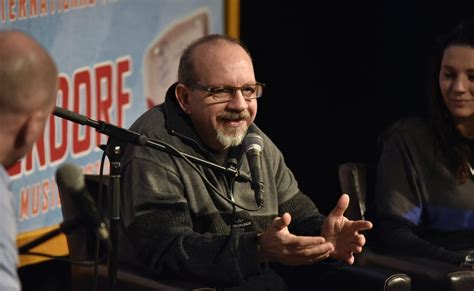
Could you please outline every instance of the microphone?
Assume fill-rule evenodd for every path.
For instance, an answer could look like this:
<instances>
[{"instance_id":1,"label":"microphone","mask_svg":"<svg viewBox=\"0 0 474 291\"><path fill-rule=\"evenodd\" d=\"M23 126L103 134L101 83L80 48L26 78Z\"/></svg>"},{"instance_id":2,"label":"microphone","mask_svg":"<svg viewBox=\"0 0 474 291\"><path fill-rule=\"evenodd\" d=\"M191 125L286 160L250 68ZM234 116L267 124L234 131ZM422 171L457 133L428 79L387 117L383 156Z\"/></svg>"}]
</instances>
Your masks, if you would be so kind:
<instances>
[{"instance_id":1,"label":"microphone","mask_svg":"<svg viewBox=\"0 0 474 291\"><path fill-rule=\"evenodd\" d=\"M261 161L260 154L263 149L263 140L261 136L255 133L250 133L246 135L243 141L244 148L247 158L250 170L250 174L252 178L252 187L254 191L255 195L255 200L258 207L263 207L263 198L264 186L261 169Z\"/></svg>"},{"instance_id":2,"label":"microphone","mask_svg":"<svg viewBox=\"0 0 474 291\"><path fill-rule=\"evenodd\" d=\"M71 164L65 164L58 169L56 173L56 180L59 188L68 195L71 195L72 200L78 209L81 216L81 220L88 226L94 229L96 233L101 240L106 240L109 238L109 234L105 224L101 220L94 201L86 189L85 178L80 168Z\"/></svg>"},{"instance_id":3,"label":"microphone","mask_svg":"<svg viewBox=\"0 0 474 291\"><path fill-rule=\"evenodd\" d=\"M69 110L56 106L53 112L54 115L73 122L83 125L87 125L92 127L98 129L100 126L99 122L96 121L88 118L88 117Z\"/></svg>"}]
</instances>

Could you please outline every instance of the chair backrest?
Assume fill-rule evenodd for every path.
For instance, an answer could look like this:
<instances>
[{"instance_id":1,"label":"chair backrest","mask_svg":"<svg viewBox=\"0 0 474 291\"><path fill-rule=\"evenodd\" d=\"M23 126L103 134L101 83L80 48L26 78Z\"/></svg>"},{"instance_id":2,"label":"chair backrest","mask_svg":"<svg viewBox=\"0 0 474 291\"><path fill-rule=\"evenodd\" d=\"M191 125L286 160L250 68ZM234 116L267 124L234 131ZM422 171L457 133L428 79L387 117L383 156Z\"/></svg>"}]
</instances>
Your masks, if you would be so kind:
<instances>
[{"instance_id":1,"label":"chair backrest","mask_svg":"<svg viewBox=\"0 0 474 291\"><path fill-rule=\"evenodd\" d=\"M358 163L348 162L349 163L344 163L339 166L338 173L341 189L343 193L347 193L350 197L350 203L345 215L349 218L353 220L366 219L367 206L366 205L367 194L368 166L362 163Z\"/></svg>"}]
</instances>

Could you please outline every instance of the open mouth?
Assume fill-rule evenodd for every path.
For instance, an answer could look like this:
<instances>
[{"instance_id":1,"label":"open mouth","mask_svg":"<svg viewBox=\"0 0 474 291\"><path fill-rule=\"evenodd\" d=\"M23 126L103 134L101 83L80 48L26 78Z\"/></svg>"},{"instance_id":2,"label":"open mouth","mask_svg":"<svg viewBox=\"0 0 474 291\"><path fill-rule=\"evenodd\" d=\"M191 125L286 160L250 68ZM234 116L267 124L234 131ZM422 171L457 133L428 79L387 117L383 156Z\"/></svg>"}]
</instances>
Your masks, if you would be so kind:
<instances>
[{"instance_id":1,"label":"open mouth","mask_svg":"<svg viewBox=\"0 0 474 291\"><path fill-rule=\"evenodd\" d=\"M220 120L227 126L235 127L239 127L246 122L244 118L221 118Z\"/></svg>"},{"instance_id":2,"label":"open mouth","mask_svg":"<svg viewBox=\"0 0 474 291\"><path fill-rule=\"evenodd\" d=\"M225 112L218 117L221 122L226 126L233 127L240 127L246 123L246 120L250 115L247 110L242 112Z\"/></svg>"}]
</instances>

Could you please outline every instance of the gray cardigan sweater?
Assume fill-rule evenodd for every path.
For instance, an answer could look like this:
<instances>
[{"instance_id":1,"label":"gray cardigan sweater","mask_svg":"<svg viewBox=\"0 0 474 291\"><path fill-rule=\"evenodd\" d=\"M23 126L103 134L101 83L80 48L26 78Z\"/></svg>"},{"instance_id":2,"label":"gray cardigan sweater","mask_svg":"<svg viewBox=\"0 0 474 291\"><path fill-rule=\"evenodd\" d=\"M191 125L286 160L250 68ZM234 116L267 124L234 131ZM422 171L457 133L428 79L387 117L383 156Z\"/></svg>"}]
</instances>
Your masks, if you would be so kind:
<instances>
[{"instance_id":1,"label":"gray cardigan sweater","mask_svg":"<svg viewBox=\"0 0 474 291\"><path fill-rule=\"evenodd\" d=\"M319 235L324 216L319 212L311 200L301 192L291 171L287 168L282 154L273 143L255 124L248 131L257 133L264 138L264 148L261 155L264 186L264 208L254 212L238 209L234 214L232 205L214 193L193 168L181 158L149 148L129 145L122 161L122 214L127 236L140 263L155 276L188 280L216 287L229 286L263 286L263 269L257 258L257 233L262 232L276 216L288 212L292 215L291 232L302 235ZM167 92L165 103L155 107L143 114L132 126L132 130L169 144L181 152L217 163L213 153L201 142L188 119L176 102L173 85ZM235 202L248 208L256 208L253 191L249 183L237 182L221 173L202 166L197 166L207 179L227 197L233 196ZM249 173L248 162L240 147L231 149L230 155L236 158L241 172Z\"/></svg>"}]
</instances>

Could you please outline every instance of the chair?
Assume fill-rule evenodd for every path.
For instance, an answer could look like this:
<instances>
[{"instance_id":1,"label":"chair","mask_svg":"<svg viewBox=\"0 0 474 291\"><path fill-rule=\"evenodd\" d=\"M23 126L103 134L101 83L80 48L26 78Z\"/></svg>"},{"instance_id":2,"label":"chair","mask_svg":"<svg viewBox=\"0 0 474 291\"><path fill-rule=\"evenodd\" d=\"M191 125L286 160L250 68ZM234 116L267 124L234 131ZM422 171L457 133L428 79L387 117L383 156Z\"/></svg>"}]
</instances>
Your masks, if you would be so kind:
<instances>
[{"instance_id":1,"label":"chair","mask_svg":"<svg viewBox=\"0 0 474 291\"><path fill-rule=\"evenodd\" d=\"M375 238L369 235L368 245L356 260L356 264L363 266L377 267L396 272L401 272L406 274L413 279L413 290L447 290L451 291L474 290L474 272L442 262L425 258L405 256L401 257L384 254L377 247ZM342 192L347 193L350 197L350 205L345 215L352 220L364 219L368 219L373 221L374 205L370 203L373 199L375 183L375 166L369 164L350 162L340 164L338 172L339 179ZM376 227L376 221L374 223Z\"/></svg>"},{"instance_id":2,"label":"chair","mask_svg":"<svg viewBox=\"0 0 474 291\"><path fill-rule=\"evenodd\" d=\"M119 266L117 270L117 291L122 291L131 290L136 291L167 290L173 291L182 290L214 290L211 288L206 288L185 282L165 281L157 281L137 272L122 268ZM66 235L69 251L69 258L73 260L90 261L94 258L96 241L94 233L84 227L79 226L70 233ZM91 266L82 266L71 264L71 284L72 290L93 290L94 268ZM70 195L66 195L67 191L63 191L58 183L60 197L62 206L63 221L71 221L79 216L79 212L74 204ZM92 196L97 204L99 188L99 180L97 175L86 175L85 180L88 191ZM98 266L98 290L107 290L108 274L108 270L106 262L101 262ZM99 210L104 218L107 210L106 204L107 192L107 186L103 184L103 195L102 208ZM107 182L109 177L104 177L102 181ZM105 256L104 252L101 252L100 257Z\"/></svg>"}]
</instances>

